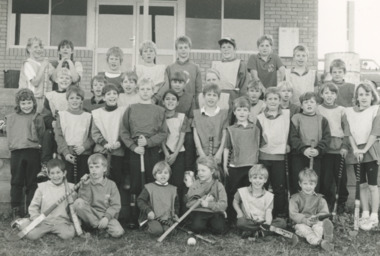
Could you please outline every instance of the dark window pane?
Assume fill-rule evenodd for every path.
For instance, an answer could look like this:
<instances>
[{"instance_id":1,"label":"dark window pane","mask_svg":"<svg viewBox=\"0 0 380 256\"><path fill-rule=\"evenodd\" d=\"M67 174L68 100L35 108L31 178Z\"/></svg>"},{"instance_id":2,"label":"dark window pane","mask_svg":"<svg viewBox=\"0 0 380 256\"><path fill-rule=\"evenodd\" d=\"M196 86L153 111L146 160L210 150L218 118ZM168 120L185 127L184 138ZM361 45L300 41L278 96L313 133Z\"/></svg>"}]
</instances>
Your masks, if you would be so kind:
<instances>
[{"instance_id":1,"label":"dark window pane","mask_svg":"<svg viewBox=\"0 0 380 256\"><path fill-rule=\"evenodd\" d=\"M100 5L99 10L99 14L107 14L124 15L133 15L133 6L127 6L109 5Z\"/></svg>"},{"instance_id":2,"label":"dark window pane","mask_svg":"<svg viewBox=\"0 0 380 256\"><path fill-rule=\"evenodd\" d=\"M221 0L187 0L186 3L186 17L189 18L214 19L220 19L221 17Z\"/></svg>"},{"instance_id":3,"label":"dark window pane","mask_svg":"<svg viewBox=\"0 0 380 256\"><path fill-rule=\"evenodd\" d=\"M149 7L149 15L158 15L169 16L173 16L174 14L174 8L172 7L164 7L159 6L155 7ZM143 15L143 6L140 6L140 14Z\"/></svg>"},{"instance_id":4,"label":"dark window pane","mask_svg":"<svg viewBox=\"0 0 380 256\"><path fill-rule=\"evenodd\" d=\"M87 15L87 0L52 0L51 14L54 15Z\"/></svg>"},{"instance_id":5,"label":"dark window pane","mask_svg":"<svg viewBox=\"0 0 380 256\"><path fill-rule=\"evenodd\" d=\"M227 19L247 19L260 20L260 4L261 0L224 0L224 18Z\"/></svg>"},{"instance_id":6,"label":"dark window pane","mask_svg":"<svg viewBox=\"0 0 380 256\"><path fill-rule=\"evenodd\" d=\"M48 11L49 5L49 0L13 0L12 3L12 13L18 13L39 14L48 14L49 10Z\"/></svg>"}]
</instances>

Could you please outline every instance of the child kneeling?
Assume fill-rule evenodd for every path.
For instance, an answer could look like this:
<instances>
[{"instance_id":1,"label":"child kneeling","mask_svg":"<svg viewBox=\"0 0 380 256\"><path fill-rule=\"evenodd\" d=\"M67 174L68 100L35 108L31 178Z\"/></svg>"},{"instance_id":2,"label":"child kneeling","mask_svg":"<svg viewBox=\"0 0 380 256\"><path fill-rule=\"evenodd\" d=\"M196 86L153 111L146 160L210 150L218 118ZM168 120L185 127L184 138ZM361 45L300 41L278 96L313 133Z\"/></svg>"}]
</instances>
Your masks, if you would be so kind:
<instances>
[{"instance_id":1,"label":"child kneeling","mask_svg":"<svg viewBox=\"0 0 380 256\"><path fill-rule=\"evenodd\" d=\"M30 215L30 220L32 221L39 217L43 212L56 203L59 198L63 197L66 193L64 181L66 175L65 164L62 160L57 159L53 159L47 162L48 176L50 180L39 184L28 210ZM26 238L32 240L36 240L48 233L55 234L62 239L72 239L75 235L75 231L73 223L71 221L67 211L68 205L67 200L64 200L61 204L54 209L44 220L44 221L26 235ZM71 183L69 183L70 190L75 186ZM29 223L22 224L25 228Z\"/></svg>"},{"instance_id":2,"label":"child kneeling","mask_svg":"<svg viewBox=\"0 0 380 256\"><path fill-rule=\"evenodd\" d=\"M219 181L218 165L213 156L201 156L196 161L198 172L198 178L191 186L187 194L187 202L186 207L191 208L199 200L201 200L201 204L196 208L195 208L191 214L191 220L190 229L194 232L198 233L206 230L210 227L211 232L217 234L222 234L225 230L225 211L227 207L227 195L224 186Z\"/></svg>"},{"instance_id":3,"label":"child kneeling","mask_svg":"<svg viewBox=\"0 0 380 256\"><path fill-rule=\"evenodd\" d=\"M268 171L262 164L256 164L250 169L248 175L251 186L239 188L234 197L233 206L237 214L237 228L243 231L243 236L252 236L253 232L260 231L260 224L266 224L281 228L286 228L286 222L284 219L280 218L274 220L272 219L273 201L274 196L272 193L265 190L264 186L268 178Z\"/></svg>"},{"instance_id":4,"label":"child kneeling","mask_svg":"<svg viewBox=\"0 0 380 256\"><path fill-rule=\"evenodd\" d=\"M318 181L318 177L314 170L306 168L299 173L299 184L301 188L300 192L293 195L292 196L289 202L289 216L292 221L296 223L295 228L296 234L302 237L306 238L307 242L313 245L321 245L322 248L329 251L334 249L334 245L331 243L333 238L333 224L328 218L321 221L318 220L318 216L321 215L328 214L329 212L328 206L326 201L321 194L318 194L314 191Z\"/></svg>"},{"instance_id":5,"label":"child kneeling","mask_svg":"<svg viewBox=\"0 0 380 256\"><path fill-rule=\"evenodd\" d=\"M115 182L112 181L104 177L107 170L107 159L101 154L97 153L90 156L88 160L88 164L90 172L90 179L82 185L78 192L78 198L74 203L75 210L79 218L86 224L95 229L107 229L107 233L112 237L120 237L124 234L124 230L117 219L121 206L120 195Z\"/></svg>"},{"instance_id":6,"label":"child kneeling","mask_svg":"<svg viewBox=\"0 0 380 256\"><path fill-rule=\"evenodd\" d=\"M141 212L139 222L142 223L142 221L148 220L147 224L148 226L148 233L155 236L159 236L170 227L171 224L178 220L179 204L177 193L177 188L174 186L169 184L168 181L172 173L169 164L164 161L160 161L153 167L153 175L156 181L145 185L137 200L137 205Z\"/></svg>"}]
</instances>

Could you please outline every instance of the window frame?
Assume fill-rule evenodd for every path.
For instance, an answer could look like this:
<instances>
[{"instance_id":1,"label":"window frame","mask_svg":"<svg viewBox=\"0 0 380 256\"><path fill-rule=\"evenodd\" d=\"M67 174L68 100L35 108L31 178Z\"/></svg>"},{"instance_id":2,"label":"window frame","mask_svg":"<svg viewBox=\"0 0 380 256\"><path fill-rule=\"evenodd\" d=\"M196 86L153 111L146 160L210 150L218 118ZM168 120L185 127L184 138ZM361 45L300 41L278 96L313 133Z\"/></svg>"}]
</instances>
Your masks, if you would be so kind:
<instances>
[{"instance_id":1,"label":"window frame","mask_svg":"<svg viewBox=\"0 0 380 256\"><path fill-rule=\"evenodd\" d=\"M260 34L264 34L264 0L260 0ZM225 20L224 18L225 0L221 0L221 35L224 36L224 24ZM197 53L220 53L220 49L199 49L191 48L192 52ZM258 53L258 49L252 50L239 50L239 47L236 52L238 54L254 54ZM185 15L184 20L185 18L185 25L186 23L186 12L185 10ZM187 1L192 1L190 0L184 0Z\"/></svg>"},{"instance_id":2,"label":"window frame","mask_svg":"<svg viewBox=\"0 0 380 256\"><path fill-rule=\"evenodd\" d=\"M94 14L95 6L96 1L92 0L87 0L86 29L86 46L75 46L75 50L93 50L94 42L94 32L91 26L92 22L90 22L95 20ZM57 46L50 45L51 35L51 15L52 17L51 10L52 0L48 0L49 2L48 14L49 18L48 29L48 42L43 42L44 46L44 49L49 50L56 50ZM13 0L8 0L7 32L16 29L12 25L10 21L12 13ZM9 32L8 32L7 41L7 49L25 49L26 45L16 45L12 43L13 39L9 36Z\"/></svg>"}]
</instances>

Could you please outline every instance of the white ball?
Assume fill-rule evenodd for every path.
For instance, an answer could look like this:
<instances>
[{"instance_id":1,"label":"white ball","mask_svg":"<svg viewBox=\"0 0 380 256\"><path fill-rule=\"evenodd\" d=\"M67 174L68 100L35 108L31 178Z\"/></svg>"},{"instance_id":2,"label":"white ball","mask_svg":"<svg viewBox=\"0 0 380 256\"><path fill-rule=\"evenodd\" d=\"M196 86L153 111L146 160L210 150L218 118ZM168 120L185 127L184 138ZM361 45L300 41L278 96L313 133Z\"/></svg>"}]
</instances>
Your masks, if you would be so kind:
<instances>
[{"instance_id":1,"label":"white ball","mask_svg":"<svg viewBox=\"0 0 380 256\"><path fill-rule=\"evenodd\" d=\"M187 240L187 244L192 246L196 244L196 239L192 237L191 237Z\"/></svg>"}]
</instances>

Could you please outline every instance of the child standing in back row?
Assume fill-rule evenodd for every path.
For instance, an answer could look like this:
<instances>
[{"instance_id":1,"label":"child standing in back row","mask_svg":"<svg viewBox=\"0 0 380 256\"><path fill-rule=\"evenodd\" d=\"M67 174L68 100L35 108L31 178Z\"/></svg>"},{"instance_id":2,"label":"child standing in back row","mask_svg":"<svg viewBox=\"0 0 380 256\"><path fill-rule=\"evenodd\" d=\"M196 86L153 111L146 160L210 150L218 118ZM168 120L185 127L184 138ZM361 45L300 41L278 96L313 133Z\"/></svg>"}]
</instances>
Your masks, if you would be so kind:
<instances>
[{"instance_id":1,"label":"child standing in back row","mask_svg":"<svg viewBox=\"0 0 380 256\"><path fill-rule=\"evenodd\" d=\"M351 83L346 82L344 78L346 73L346 65L344 61L340 59L336 59L331 62L330 67L330 73L332 77L332 81L338 88L338 93L336 103L337 105L345 107L351 107L356 105L354 97L355 85Z\"/></svg>"},{"instance_id":2,"label":"child standing in back row","mask_svg":"<svg viewBox=\"0 0 380 256\"><path fill-rule=\"evenodd\" d=\"M379 202L379 192L377 184L379 163L380 158L379 151L379 143L378 138L380 135L380 122L379 105L377 105L379 101L379 97L376 90L371 82L363 82L357 86L355 93L355 100L356 106L346 109L347 122L345 128L345 136L349 136L349 140L351 145L351 149L347 156L347 163L354 165L355 171L355 175L360 176L360 203L363 210L361 219L359 221L359 225L360 229L367 231L377 227L379 222L378 218ZM371 196L371 215L370 210L369 193ZM360 173L357 172L359 168Z\"/></svg>"}]
</instances>

